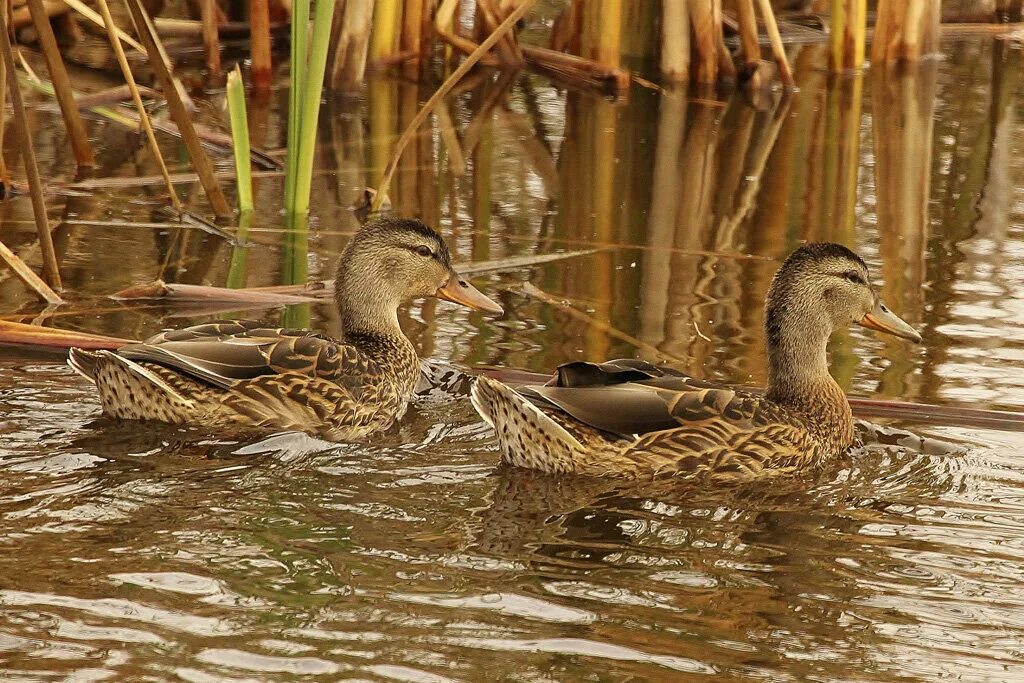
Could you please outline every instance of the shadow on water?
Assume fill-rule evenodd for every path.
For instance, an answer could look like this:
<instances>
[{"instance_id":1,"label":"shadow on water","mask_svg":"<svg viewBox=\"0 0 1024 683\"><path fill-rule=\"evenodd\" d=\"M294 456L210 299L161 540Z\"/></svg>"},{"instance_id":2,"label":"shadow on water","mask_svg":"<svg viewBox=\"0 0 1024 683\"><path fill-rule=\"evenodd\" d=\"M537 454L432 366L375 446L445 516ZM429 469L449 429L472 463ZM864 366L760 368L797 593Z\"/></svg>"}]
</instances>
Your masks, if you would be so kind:
<instances>
[{"instance_id":1,"label":"shadow on water","mask_svg":"<svg viewBox=\"0 0 1024 683\"><path fill-rule=\"evenodd\" d=\"M56 356L6 347L0 353L0 675L11 679L159 680L694 680L718 674L729 680L1007 680L1023 676L1024 446L1017 435L949 425L865 427L865 445L818 475L722 490L678 481L638 486L498 468L494 441L469 404L457 374L421 397L402 424L362 445L333 445L292 433L253 438L99 418L97 398ZM699 377L758 385L766 381L760 308L778 260L804 240L845 241L865 257L888 302L924 333L921 348L855 330L837 334L830 345L833 373L850 394L1018 411L1024 409L1024 317L1021 201L1020 50L1009 41L948 43L949 59L916 69L829 78L821 46L803 46L792 59L800 91L751 103L739 95L636 88L619 102L557 89L539 77L476 75L456 89L403 155L391 192L396 210L440 226L461 262L593 248L591 255L479 276L478 284L509 311L497 322L431 300L402 310L401 323L424 358L546 370L566 360L632 356L670 363ZM106 295L147 280L256 287L326 278L357 221L349 207L364 187L377 185L396 139L430 90L380 78L358 99L329 99L325 104L309 225L286 226L277 212L281 174L259 174L246 247L233 248L217 236L167 224L150 157L126 131L92 123L101 180L53 198L54 239L71 304L45 311L8 272L0 272L1 318L136 338L228 312L117 304ZM35 134L45 177L71 181L62 130L54 112L38 107ZM285 90L248 106L254 145L273 151L283 145ZM39 261L27 200L0 205L0 238L35 266ZM338 314L325 304L242 313L336 332ZM184 182L189 206L204 212L202 193ZM524 279L564 305L522 293ZM173 140L164 139L166 158L183 160Z\"/></svg>"}]
</instances>

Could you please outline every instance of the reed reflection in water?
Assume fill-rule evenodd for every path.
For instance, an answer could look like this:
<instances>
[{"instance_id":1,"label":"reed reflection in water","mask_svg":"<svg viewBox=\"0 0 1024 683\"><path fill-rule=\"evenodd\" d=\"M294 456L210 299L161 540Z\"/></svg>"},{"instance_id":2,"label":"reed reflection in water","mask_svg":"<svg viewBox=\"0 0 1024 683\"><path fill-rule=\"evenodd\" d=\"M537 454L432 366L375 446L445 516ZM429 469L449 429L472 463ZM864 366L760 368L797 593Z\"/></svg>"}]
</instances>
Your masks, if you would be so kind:
<instances>
[{"instance_id":1,"label":"reed reflection in water","mask_svg":"<svg viewBox=\"0 0 1024 683\"><path fill-rule=\"evenodd\" d=\"M0 678L19 680L611 680L932 681L944 676L977 681L1023 678L1024 444L1016 434L961 427L895 425L968 445L954 451L885 434L815 479L711 491L675 484L639 486L497 468L494 442L466 399L464 381L424 397L399 428L366 444L334 446L291 434L241 444L195 429L118 424L98 417L96 398L54 355L7 348L0 355ZM463 363L547 369L570 359L633 356L665 361L701 377L760 384L766 379L760 308L777 261L804 240L842 240L865 256L888 301L925 333L918 348L855 331L835 336L833 370L850 393L1024 411L1023 250L1020 49L998 42L948 44L950 59L911 70L828 78L821 46L802 47L792 60L800 89L790 99L636 88L621 102L555 88L539 77L474 75L447 100L403 156L391 197L394 208L441 226L461 262L593 248L595 254L482 275L478 284L510 312L497 322L434 301L415 302L401 320L422 355ZM134 178L156 173L130 136L111 127L93 126L101 174L133 181L51 201L57 249L73 304L46 312L6 273L0 273L3 318L132 337L228 314L302 321L333 333L339 324L330 306L265 311L118 305L104 295L149 280L258 286L326 276L358 221L348 207L366 186L377 184L397 136L429 92L415 85L379 78L360 99L329 99L325 105L309 229L288 229L282 217L259 207L248 223L249 247L234 249L216 235L168 225L150 186ZM0 239L38 266L28 202L0 205ZM284 139L283 91L248 107L256 145L274 149ZM54 112L39 110L37 144L45 176L69 176ZM282 177L258 173L256 206L277 206ZM526 279L560 304L522 293ZM188 198L202 212L201 193Z\"/></svg>"}]
</instances>

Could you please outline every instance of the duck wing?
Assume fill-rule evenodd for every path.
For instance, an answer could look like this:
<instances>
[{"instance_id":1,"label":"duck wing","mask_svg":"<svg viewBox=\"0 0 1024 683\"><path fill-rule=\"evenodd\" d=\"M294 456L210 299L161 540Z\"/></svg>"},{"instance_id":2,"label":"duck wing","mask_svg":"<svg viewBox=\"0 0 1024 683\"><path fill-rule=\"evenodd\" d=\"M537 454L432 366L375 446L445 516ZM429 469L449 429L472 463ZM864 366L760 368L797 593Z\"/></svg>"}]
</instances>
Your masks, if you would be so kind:
<instances>
[{"instance_id":1,"label":"duck wing","mask_svg":"<svg viewBox=\"0 0 1024 683\"><path fill-rule=\"evenodd\" d=\"M576 362L561 366L552 382L545 386L520 388L519 393L536 403L555 407L577 420L603 432L620 435L639 435L724 420L735 427L748 429L779 421L778 408L757 394L728 388L645 362L626 359L599 363Z\"/></svg>"},{"instance_id":2,"label":"duck wing","mask_svg":"<svg viewBox=\"0 0 1024 683\"><path fill-rule=\"evenodd\" d=\"M131 360L158 364L219 388L228 389L240 382L268 375L295 375L338 382L365 371L366 360L353 347L316 332L286 328L272 328L254 321L230 321L205 324L159 334L142 343L123 346L117 353Z\"/></svg>"}]
</instances>

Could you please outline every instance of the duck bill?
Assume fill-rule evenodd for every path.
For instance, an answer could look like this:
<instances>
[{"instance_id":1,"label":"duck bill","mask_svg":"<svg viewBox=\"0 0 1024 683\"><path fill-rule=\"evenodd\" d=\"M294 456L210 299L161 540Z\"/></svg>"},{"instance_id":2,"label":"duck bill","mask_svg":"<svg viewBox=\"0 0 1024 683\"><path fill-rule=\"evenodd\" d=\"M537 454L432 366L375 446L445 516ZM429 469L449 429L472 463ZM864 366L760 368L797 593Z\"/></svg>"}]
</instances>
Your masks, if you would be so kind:
<instances>
[{"instance_id":1,"label":"duck bill","mask_svg":"<svg viewBox=\"0 0 1024 683\"><path fill-rule=\"evenodd\" d=\"M863 327L892 335L917 343L921 343L921 336L914 328L892 312L879 300L875 305L872 311L866 314L859 322Z\"/></svg>"},{"instance_id":2,"label":"duck bill","mask_svg":"<svg viewBox=\"0 0 1024 683\"><path fill-rule=\"evenodd\" d=\"M447 283L436 291L435 296L472 309L499 315L504 313L503 308L491 299L486 296L457 274L453 272Z\"/></svg>"}]
</instances>

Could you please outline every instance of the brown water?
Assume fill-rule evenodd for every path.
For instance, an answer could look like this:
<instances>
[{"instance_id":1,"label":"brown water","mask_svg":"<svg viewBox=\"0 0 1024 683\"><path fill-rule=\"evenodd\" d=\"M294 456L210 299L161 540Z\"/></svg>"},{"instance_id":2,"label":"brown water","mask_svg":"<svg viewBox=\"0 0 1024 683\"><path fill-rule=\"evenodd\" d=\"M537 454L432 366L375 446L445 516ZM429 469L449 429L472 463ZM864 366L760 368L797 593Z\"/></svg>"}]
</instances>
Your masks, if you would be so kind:
<instances>
[{"instance_id":1,"label":"brown water","mask_svg":"<svg viewBox=\"0 0 1024 683\"><path fill-rule=\"evenodd\" d=\"M673 486L638 488L496 468L495 442L460 391L434 390L398 429L362 445L333 446L294 434L236 443L205 432L101 420L95 396L56 354L4 348L0 350L0 664L2 680L678 681L703 679L791 681L1024 680L1024 439L1018 434L944 425L894 425L959 445L930 451L874 443L815 479L724 492ZM567 359L633 356L669 361L701 377L758 384L765 380L760 305L777 260L805 239L844 240L865 256L889 303L922 331L919 348L857 330L832 340L833 373L855 395L1024 411L1024 145L1019 50L988 41L945 46L949 58L914 76L828 81L819 48L806 48L795 60L801 90L791 101L752 107L741 97L635 89L624 103L559 90L537 76L500 84L484 80L452 97L405 156L391 194L396 208L440 226L462 262L598 247L596 254L483 276L476 283L506 305L506 316L493 321L432 300L408 307L402 323L423 355L467 365L490 364L546 370ZM158 186L105 188L49 197L70 304L48 313L7 272L0 273L0 309L7 318L134 338L231 313L116 304L104 295L153 278L192 283L265 285L326 275L356 221L346 208L361 187L377 183L394 139L430 90L380 80L359 100L326 101L309 242L282 233L280 176L259 180L251 249L233 250L218 237L168 226L116 227L118 220L163 224ZM103 178L156 174L137 136L100 121L91 124ZM35 140L54 188L71 173L59 120L37 100ZM1 205L0 237L38 267L26 198ZM283 93L249 107L258 146L281 147ZM336 331L336 315L325 305L285 311L288 320ZM522 294L524 279L565 303L572 312ZM440 130L450 117L465 154L453 153ZM176 169L187 171L180 148L165 140ZM202 213L202 194L188 183L180 186ZM279 321L281 310L241 312ZM217 95L203 118L218 119Z\"/></svg>"}]
</instances>

